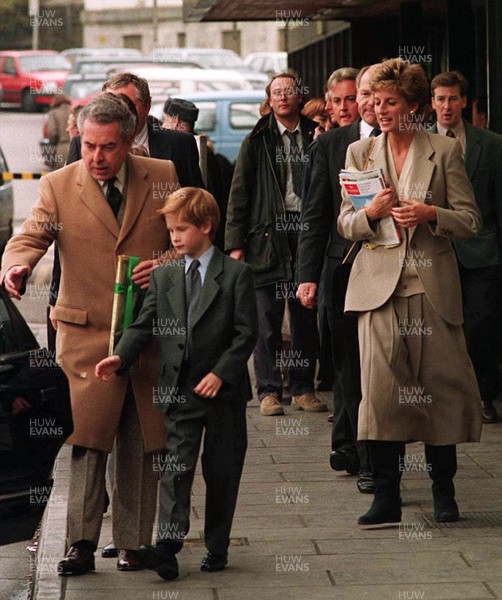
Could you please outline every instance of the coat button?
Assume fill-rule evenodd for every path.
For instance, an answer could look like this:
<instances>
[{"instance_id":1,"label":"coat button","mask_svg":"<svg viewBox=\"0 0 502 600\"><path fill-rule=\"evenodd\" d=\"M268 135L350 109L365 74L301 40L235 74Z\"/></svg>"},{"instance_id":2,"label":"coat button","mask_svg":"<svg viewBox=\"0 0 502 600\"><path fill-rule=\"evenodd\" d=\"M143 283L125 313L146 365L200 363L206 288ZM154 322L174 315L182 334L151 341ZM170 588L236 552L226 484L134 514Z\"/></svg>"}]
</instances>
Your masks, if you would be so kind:
<instances>
[{"instance_id":1,"label":"coat button","mask_svg":"<svg viewBox=\"0 0 502 600\"><path fill-rule=\"evenodd\" d=\"M184 349L184 344L180 343L178 345L179 350L180 349Z\"/></svg>"},{"instance_id":2,"label":"coat button","mask_svg":"<svg viewBox=\"0 0 502 600\"><path fill-rule=\"evenodd\" d=\"M410 245L411 248L414 249L416 248L416 244L415 242L411 242Z\"/></svg>"},{"instance_id":3,"label":"coat button","mask_svg":"<svg viewBox=\"0 0 502 600\"><path fill-rule=\"evenodd\" d=\"M180 371L179 370L179 367L175 366L173 366L173 370L176 372Z\"/></svg>"}]
</instances>

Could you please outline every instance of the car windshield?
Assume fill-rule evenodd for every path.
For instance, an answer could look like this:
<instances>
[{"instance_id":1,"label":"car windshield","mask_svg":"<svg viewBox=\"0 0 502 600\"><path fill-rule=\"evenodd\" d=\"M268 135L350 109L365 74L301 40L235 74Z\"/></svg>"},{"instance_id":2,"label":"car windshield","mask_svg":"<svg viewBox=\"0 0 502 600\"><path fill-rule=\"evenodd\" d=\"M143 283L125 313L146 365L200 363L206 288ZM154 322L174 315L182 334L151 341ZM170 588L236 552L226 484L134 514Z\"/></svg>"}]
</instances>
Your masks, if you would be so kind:
<instances>
[{"instance_id":1,"label":"car windshield","mask_svg":"<svg viewBox=\"0 0 502 600\"><path fill-rule=\"evenodd\" d=\"M68 60L59 55L39 55L37 56L20 56L20 62L22 71L26 72L43 71L49 71L70 70L71 66Z\"/></svg>"},{"instance_id":2,"label":"car windshield","mask_svg":"<svg viewBox=\"0 0 502 600\"><path fill-rule=\"evenodd\" d=\"M237 69L242 68L243 64L242 60L239 57L232 54L201 54L189 53L189 59L194 60L202 64L207 68L228 69Z\"/></svg>"},{"instance_id":3,"label":"car windshield","mask_svg":"<svg viewBox=\"0 0 502 600\"><path fill-rule=\"evenodd\" d=\"M68 94L72 99L83 99L92 94L100 92L102 88L103 84L106 80L104 79L96 81L66 81L64 88L64 92Z\"/></svg>"}]
</instances>

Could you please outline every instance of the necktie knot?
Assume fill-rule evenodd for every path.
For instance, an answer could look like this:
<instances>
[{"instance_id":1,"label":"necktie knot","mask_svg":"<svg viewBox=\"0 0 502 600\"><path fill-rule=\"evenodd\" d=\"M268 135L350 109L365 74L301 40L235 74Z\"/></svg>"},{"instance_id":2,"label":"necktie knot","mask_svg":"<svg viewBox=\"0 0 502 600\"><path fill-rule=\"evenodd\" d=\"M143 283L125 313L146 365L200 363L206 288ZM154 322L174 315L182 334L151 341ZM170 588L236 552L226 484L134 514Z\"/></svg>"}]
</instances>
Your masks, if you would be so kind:
<instances>
[{"instance_id":1,"label":"necktie knot","mask_svg":"<svg viewBox=\"0 0 502 600\"><path fill-rule=\"evenodd\" d=\"M453 130L449 129L446 132L446 136L452 138L456 138L456 136Z\"/></svg>"},{"instance_id":2,"label":"necktie knot","mask_svg":"<svg viewBox=\"0 0 502 600\"><path fill-rule=\"evenodd\" d=\"M373 128L371 132L369 137L377 137L382 133L380 129L378 128Z\"/></svg>"}]
</instances>

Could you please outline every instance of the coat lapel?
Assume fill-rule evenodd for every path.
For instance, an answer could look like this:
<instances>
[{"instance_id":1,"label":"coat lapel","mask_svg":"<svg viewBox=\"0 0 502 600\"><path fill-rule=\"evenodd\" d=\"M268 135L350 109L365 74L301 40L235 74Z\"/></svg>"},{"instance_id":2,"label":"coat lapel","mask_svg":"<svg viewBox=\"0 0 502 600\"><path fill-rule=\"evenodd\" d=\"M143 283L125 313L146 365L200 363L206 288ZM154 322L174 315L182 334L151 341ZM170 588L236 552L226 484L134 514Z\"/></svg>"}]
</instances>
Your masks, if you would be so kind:
<instances>
[{"instance_id":1,"label":"coat lapel","mask_svg":"<svg viewBox=\"0 0 502 600\"><path fill-rule=\"evenodd\" d=\"M481 151L481 145L479 137L475 128L470 124L464 121L465 139L466 144L465 161L466 172L471 181L478 163L479 158Z\"/></svg>"},{"instance_id":2,"label":"coat lapel","mask_svg":"<svg viewBox=\"0 0 502 600\"><path fill-rule=\"evenodd\" d=\"M193 321L192 328L197 323L215 299L220 289L220 287L216 280L216 279L223 270L223 255L215 248L213 256L209 264L205 277L200 297L193 316Z\"/></svg>"},{"instance_id":3,"label":"coat lapel","mask_svg":"<svg viewBox=\"0 0 502 600\"><path fill-rule=\"evenodd\" d=\"M75 184L81 188L79 196L84 205L93 213L110 233L118 238L120 229L117 220L114 215L104 196L99 184L90 174L87 170L82 160Z\"/></svg>"},{"instance_id":4,"label":"coat lapel","mask_svg":"<svg viewBox=\"0 0 502 600\"><path fill-rule=\"evenodd\" d=\"M118 243L122 242L126 238L140 214L144 206L151 187L146 181L148 173L142 165L137 163L131 155L127 156L127 192L126 205L123 222L120 231Z\"/></svg>"},{"instance_id":5,"label":"coat lapel","mask_svg":"<svg viewBox=\"0 0 502 600\"><path fill-rule=\"evenodd\" d=\"M413 199L423 203L427 197L433 173L435 169L435 164L433 159L435 152L428 138L427 133L419 131L415 134L413 142L414 146L413 151L414 151L413 162L410 168L408 179L413 185L415 194L413 195ZM409 229L409 238L412 238L416 230L416 226Z\"/></svg>"},{"instance_id":6,"label":"coat lapel","mask_svg":"<svg viewBox=\"0 0 502 600\"><path fill-rule=\"evenodd\" d=\"M169 269L168 273L171 281L171 285L166 294L168 300L171 306L173 318L176 319L176 322L186 329L186 307L185 288L184 263L180 266L170 266L167 264L158 268Z\"/></svg>"}]
</instances>

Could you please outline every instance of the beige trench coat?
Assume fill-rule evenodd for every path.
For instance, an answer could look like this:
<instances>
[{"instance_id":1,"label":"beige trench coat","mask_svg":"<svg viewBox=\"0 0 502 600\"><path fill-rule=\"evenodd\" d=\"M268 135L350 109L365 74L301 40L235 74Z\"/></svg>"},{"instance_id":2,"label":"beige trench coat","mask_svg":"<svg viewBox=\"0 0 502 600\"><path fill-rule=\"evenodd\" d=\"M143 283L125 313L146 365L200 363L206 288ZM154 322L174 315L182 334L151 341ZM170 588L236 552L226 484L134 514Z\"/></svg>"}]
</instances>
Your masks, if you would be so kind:
<instances>
[{"instance_id":1,"label":"beige trench coat","mask_svg":"<svg viewBox=\"0 0 502 600\"><path fill-rule=\"evenodd\" d=\"M435 205L437 212L437 222L421 224L409 230L409 247L425 295L434 311L444 322L441 335L427 346L427 356L422 355L422 365L438 364L449 370L442 383L441 377L420 382L433 391L435 404L420 407L420 422L425 425L411 427L412 410L398 406L392 390L400 385L398 371L403 370L399 365L390 368L396 372L393 383L389 378L389 366L383 356L373 357L368 347L392 348L388 353L391 358L402 345L401 334L396 334L397 316L391 311L386 325L370 331L361 326L367 314L383 307L393 295L402 272L406 249L406 244L393 248L377 247L373 249L363 246L353 263L345 303L345 311L358 314L362 357L361 370L363 395L359 412L359 435L361 439L408 439L405 432L412 431L414 438L437 444L454 443L479 439L480 423L480 398L472 366L467 356L461 326L463 319L461 292L457 262L451 241L453 237L466 238L475 236L481 227L480 213L474 199L472 187L466 174L458 141L425 132L416 132L414 143L414 160L408 178L410 189L402 196ZM345 194L337 224L341 235L352 240L370 240L375 235L363 210L356 212ZM382 168L387 181L391 181L386 152L387 136L383 134L377 138L368 162L368 169ZM346 165L363 169L371 140L366 138L349 146ZM451 380L457 378L459 384L452 392ZM460 336L458 344L452 344L450 336ZM380 374L376 371L378 363L386 367ZM459 372L451 373L455 366L464 365ZM453 351L459 355L448 356ZM405 437L397 437L399 431Z\"/></svg>"},{"instance_id":2,"label":"beige trench coat","mask_svg":"<svg viewBox=\"0 0 502 600\"><path fill-rule=\"evenodd\" d=\"M97 181L90 176L83 162L79 161L46 176L40 182L39 197L20 233L9 241L3 257L2 275L14 265L28 265L32 270L54 240L58 241L62 272L60 290L54 316L58 321L57 358L69 379L75 431L67 442L104 451L111 451L124 401L128 377L113 377L106 384L94 376L95 364L107 355L112 310L116 257L121 254L153 259L168 248L168 235L163 218L156 212L162 205L168 190L179 186L173 162L128 155L128 182L126 208L122 225L118 223L105 199ZM153 388L156 384L158 360L156 345L152 342L140 355L137 367L131 370L130 374L144 440L145 453L165 448L163 416L153 404Z\"/></svg>"}]
</instances>

